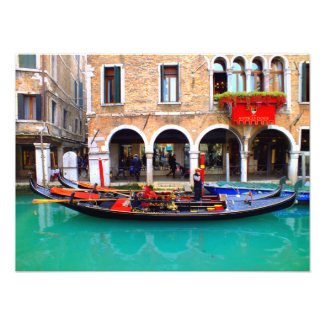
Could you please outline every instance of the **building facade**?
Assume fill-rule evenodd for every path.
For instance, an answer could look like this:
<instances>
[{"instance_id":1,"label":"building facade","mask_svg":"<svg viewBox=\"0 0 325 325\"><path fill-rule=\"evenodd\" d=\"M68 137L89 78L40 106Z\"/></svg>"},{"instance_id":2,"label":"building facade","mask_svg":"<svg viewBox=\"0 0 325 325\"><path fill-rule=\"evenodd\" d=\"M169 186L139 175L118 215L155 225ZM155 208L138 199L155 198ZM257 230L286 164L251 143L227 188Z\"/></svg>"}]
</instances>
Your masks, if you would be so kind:
<instances>
[{"instance_id":1,"label":"building facade","mask_svg":"<svg viewBox=\"0 0 325 325\"><path fill-rule=\"evenodd\" d=\"M36 170L38 165L37 160L43 155L43 164L52 170L62 167L63 154L68 151L82 152L86 151L86 101L85 76L86 56L80 55L33 55L17 55L16 60L16 179L26 179L30 173L42 173ZM46 170L46 182L50 181L51 170Z\"/></svg>"},{"instance_id":2,"label":"building facade","mask_svg":"<svg viewBox=\"0 0 325 325\"><path fill-rule=\"evenodd\" d=\"M295 182L301 174L302 166L309 165L309 136L310 114L309 68L310 64L309 55L263 54L217 54L169 55L90 55L87 59L88 64L86 68L88 136L90 181L94 183L100 181L98 162L103 164L105 185L110 184L111 178L118 173L120 162L136 154L140 155L145 163L145 181L151 185L157 176L165 173L163 167L168 165L168 155L175 153L179 165L189 168L191 181L195 169L199 164L200 153L205 153L205 173L217 179L224 179L227 172L243 181L252 180L255 176L272 177L287 176L291 182ZM254 105L245 103L245 109L251 112L248 119L242 116L235 118L236 100L229 106L222 106L216 99L216 95L228 92L232 93L253 91L264 92L264 96L273 93L285 93L286 99L283 105L274 105L274 115L270 120L268 114L272 111L271 104L264 104L264 99ZM256 118L263 109L268 109L266 116Z\"/></svg>"}]
</instances>

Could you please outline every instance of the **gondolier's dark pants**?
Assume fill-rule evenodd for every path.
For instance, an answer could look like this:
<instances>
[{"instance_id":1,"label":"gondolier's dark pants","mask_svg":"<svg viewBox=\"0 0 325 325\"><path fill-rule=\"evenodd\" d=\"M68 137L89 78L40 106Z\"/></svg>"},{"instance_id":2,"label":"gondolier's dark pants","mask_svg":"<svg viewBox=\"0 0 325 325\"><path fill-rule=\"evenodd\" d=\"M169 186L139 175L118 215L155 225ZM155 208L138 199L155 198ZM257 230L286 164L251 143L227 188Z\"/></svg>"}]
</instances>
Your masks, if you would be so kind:
<instances>
[{"instance_id":1,"label":"gondolier's dark pants","mask_svg":"<svg viewBox=\"0 0 325 325\"><path fill-rule=\"evenodd\" d=\"M200 201L202 196L202 189L199 187L194 187L194 197L195 201Z\"/></svg>"}]
</instances>

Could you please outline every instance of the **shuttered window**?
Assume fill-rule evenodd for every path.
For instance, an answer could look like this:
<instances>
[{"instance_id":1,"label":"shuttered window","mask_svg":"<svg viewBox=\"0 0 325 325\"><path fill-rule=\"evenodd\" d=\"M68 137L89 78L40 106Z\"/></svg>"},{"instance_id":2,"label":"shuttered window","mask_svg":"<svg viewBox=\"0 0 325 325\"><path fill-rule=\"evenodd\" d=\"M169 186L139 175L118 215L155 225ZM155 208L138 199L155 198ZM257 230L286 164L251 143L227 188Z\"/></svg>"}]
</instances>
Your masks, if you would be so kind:
<instances>
[{"instance_id":1,"label":"shuttered window","mask_svg":"<svg viewBox=\"0 0 325 325\"><path fill-rule=\"evenodd\" d=\"M310 100L310 69L309 62L303 62L302 66L301 77L301 101L304 102L309 102Z\"/></svg>"},{"instance_id":2,"label":"shuttered window","mask_svg":"<svg viewBox=\"0 0 325 325\"><path fill-rule=\"evenodd\" d=\"M32 95L18 94L18 119L27 120L42 120L42 99L41 95Z\"/></svg>"},{"instance_id":3,"label":"shuttered window","mask_svg":"<svg viewBox=\"0 0 325 325\"><path fill-rule=\"evenodd\" d=\"M63 112L63 128L66 129L67 129L68 125L68 112L69 111L65 110Z\"/></svg>"},{"instance_id":4,"label":"shuttered window","mask_svg":"<svg viewBox=\"0 0 325 325\"><path fill-rule=\"evenodd\" d=\"M82 108L83 106L83 86L82 82L79 82L79 107Z\"/></svg>"},{"instance_id":5,"label":"shuttered window","mask_svg":"<svg viewBox=\"0 0 325 325\"><path fill-rule=\"evenodd\" d=\"M178 102L179 100L179 65L161 65L160 75L161 79L160 78L161 84L161 102Z\"/></svg>"},{"instance_id":6,"label":"shuttered window","mask_svg":"<svg viewBox=\"0 0 325 325\"><path fill-rule=\"evenodd\" d=\"M36 69L36 55L19 55L19 67L24 68Z\"/></svg>"},{"instance_id":7,"label":"shuttered window","mask_svg":"<svg viewBox=\"0 0 325 325\"><path fill-rule=\"evenodd\" d=\"M121 68L117 66L113 66L115 67L106 67L104 70L104 102L105 104L112 103L121 103Z\"/></svg>"}]
</instances>

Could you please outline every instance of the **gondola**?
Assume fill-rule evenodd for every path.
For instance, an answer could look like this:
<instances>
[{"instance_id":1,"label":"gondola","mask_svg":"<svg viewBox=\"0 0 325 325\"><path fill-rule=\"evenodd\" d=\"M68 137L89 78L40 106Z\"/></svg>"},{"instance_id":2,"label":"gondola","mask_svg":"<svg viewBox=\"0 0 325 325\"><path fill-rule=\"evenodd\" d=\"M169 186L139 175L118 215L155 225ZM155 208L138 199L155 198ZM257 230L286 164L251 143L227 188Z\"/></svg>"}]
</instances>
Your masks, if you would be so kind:
<instances>
[{"instance_id":1,"label":"gondola","mask_svg":"<svg viewBox=\"0 0 325 325\"><path fill-rule=\"evenodd\" d=\"M285 181L283 178L280 181L279 186L274 190L263 192L258 193L257 191L251 192L253 194L250 200L256 200L270 198L280 196L282 190L282 186ZM59 174L58 181L64 186L69 188L78 189L93 189L93 185L87 182L74 181L70 180ZM229 199L237 201L246 199L250 191L246 191L241 193L233 193L228 195ZM102 186L97 186L96 189L99 192L107 192L111 193L118 192L131 192L128 190L121 190L113 188ZM202 199L213 199L220 194L216 194L212 193L212 195L204 195ZM193 198L193 195L188 194L187 197ZM165 194L171 193L170 191ZM220 193L221 195L225 193Z\"/></svg>"},{"instance_id":2,"label":"gondola","mask_svg":"<svg viewBox=\"0 0 325 325\"><path fill-rule=\"evenodd\" d=\"M249 192L252 192L253 196L258 195L266 195L272 193L273 189L256 188L248 187L237 187L231 186L226 184L226 185L221 186L217 183L204 183L204 187L210 194L215 195L225 194L230 195L241 194ZM297 200L299 204L309 205L310 200L310 192L308 191L299 190L297 194ZM282 191L282 195L287 196L285 195L290 195L295 191L286 189Z\"/></svg>"},{"instance_id":3,"label":"gondola","mask_svg":"<svg viewBox=\"0 0 325 325\"><path fill-rule=\"evenodd\" d=\"M171 201L169 204L165 202L161 203L154 200L144 200L148 206L138 205L137 200L132 197L116 198L110 198L102 201L98 200L82 200L66 199L65 202L60 203L67 207L82 213L101 218L107 218L139 220L171 220L175 221L196 220L207 220L230 219L248 217L288 208L294 204L296 196L296 192L291 195L283 197L278 197L258 200L247 203L243 201L236 201L227 199L216 201L207 205L200 202L183 202ZM49 189L36 184L32 178L30 178L30 186L32 191L50 200L60 200L61 196L51 193Z\"/></svg>"}]
</instances>

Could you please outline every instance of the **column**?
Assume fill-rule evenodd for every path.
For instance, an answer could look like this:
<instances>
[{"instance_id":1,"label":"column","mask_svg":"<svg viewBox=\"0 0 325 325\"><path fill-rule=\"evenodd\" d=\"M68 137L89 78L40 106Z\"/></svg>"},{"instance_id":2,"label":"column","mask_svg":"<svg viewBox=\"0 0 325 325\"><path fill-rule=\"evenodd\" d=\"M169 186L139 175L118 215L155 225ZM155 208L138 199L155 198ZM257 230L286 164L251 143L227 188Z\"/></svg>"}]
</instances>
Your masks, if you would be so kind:
<instances>
[{"instance_id":1,"label":"column","mask_svg":"<svg viewBox=\"0 0 325 325\"><path fill-rule=\"evenodd\" d=\"M264 74L264 91L269 91L269 83L270 69L265 69L263 70Z\"/></svg>"},{"instance_id":2,"label":"column","mask_svg":"<svg viewBox=\"0 0 325 325\"><path fill-rule=\"evenodd\" d=\"M195 172L195 169L198 168L199 151L189 151L190 165L190 183L193 187L194 183L193 176Z\"/></svg>"},{"instance_id":3,"label":"column","mask_svg":"<svg viewBox=\"0 0 325 325\"><path fill-rule=\"evenodd\" d=\"M214 99L213 96L214 98L213 82L213 77L214 73L213 69L210 69L209 72L209 79L210 85L209 83L210 89L210 98L209 107L211 111L213 108L214 103Z\"/></svg>"},{"instance_id":4,"label":"column","mask_svg":"<svg viewBox=\"0 0 325 325\"><path fill-rule=\"evenodd\" d=\"M87 99L87 115L90 114L94 114L94 112L92 112L92 98L91 93L92 95L91 83L91 79L94 75L93 70L94 72L94 68L93 67L92 69L90 65L86 65L85 73L86 75L86 81Z\"/></svg>"},{"instance_id":5,"label":"column","mask_svg":"<svg viewBox=\"0 0 325 325\"><path fill-rule=\"evenodd\" d=\"M240 152L241 162L241 182L247 182L247 159L249 155L250 154L246 151L242 151Z\"/></svg>"},{"instance_id":6,"label":"column","mask_svg":"<svg viewBox=\"0 0 325 325\"><path fill-rule=\"evenodd\" d=\"M90 183L92 184L96 184L94 183L100 184L99 162L99 158L103 159L102 160L103 169L104 175L104 184L105 186L109 186L111 182L110 175L110 154L108 151L104 152L100 152L89 152L89 171Z\"/></svg>"},{"instance_id":7,"label":"column","mask_svg":"<svg viewBox=\"0 0 325 325\"><path fill-rule=\"evenodd\" d=\"M174 152L176 155L176 159L177 163L180 163L183 167L184 165L184 144L180 143L181 144L175 143L174 146Z\"/></svg>"},{"instance_id":8,"label":"column","mask_svg":"<svg viewBox=\"0 0 325 325\"><path fill-rule=\"evenodd\" d=\"M43 186L47 186L50 180L51 170L50 149L50 143L34 143L35 149L35 155L36 161L35 159L37 184L39 184Z\"/></svg>"},{"instance_id":9,"label":"column","mask_svg":"<svg viewBox=\"0 0 325 325\"><path fill-rule=\"evenodd\" d=\"M286 68L284 74L284 83L285 81L284 89L286 94L287 104L287 111L291 111L291 70L290 68Z\"/></svg>"},{"instance_id":10,"label":"column","mask_svg":"<svg viewBox=\"0 0 325 325\"><path fill-rule=\"evenodd\" d=\"M146 151L146 181L149 185L153 184L153 151Z\"/></svg>"},{"instance_id":11,"label":"column","mask_svg":"<svg viewBox=\"0 0 325 325\"><path fill-rule=\"evenodd\" d=\"M63 146L58 146L57 150L58 160L58 168L60 168L60 170L63 166L63 156L64 150Z\"/></svg>"},{"instance_id":12,"label":"column","mask_svg":"<svg viewBox=\"0 0 325 325\"><path fill-rule=\"evenodd\" d=\"M247 69L245 70L246 74L246 91L249 92L251 91L251 74L252 70L251 69Z\"/></svg>"},{"instance_id":13,"label":"column","mask_svg":"<svg viewBox=\"0 0 325 325\"><path fill-rule=\"evenodd\" d=\"M227 91L231 92L232 90L232 69L227 69Z\"/></svg>"},{"instance_id":14,"label":"column","mask_svg":"<svg viewBox=\"0 0 325 325\"><path fill-rule=\"evenodd\" d=\"M298 178L298 166L299 152L296 152L292 151L288 154L290 154L289 166L288 167L288 177L292 184L294 184L297 182Z\"/></svg>"}]
</instances>

